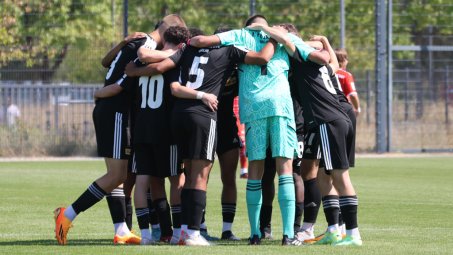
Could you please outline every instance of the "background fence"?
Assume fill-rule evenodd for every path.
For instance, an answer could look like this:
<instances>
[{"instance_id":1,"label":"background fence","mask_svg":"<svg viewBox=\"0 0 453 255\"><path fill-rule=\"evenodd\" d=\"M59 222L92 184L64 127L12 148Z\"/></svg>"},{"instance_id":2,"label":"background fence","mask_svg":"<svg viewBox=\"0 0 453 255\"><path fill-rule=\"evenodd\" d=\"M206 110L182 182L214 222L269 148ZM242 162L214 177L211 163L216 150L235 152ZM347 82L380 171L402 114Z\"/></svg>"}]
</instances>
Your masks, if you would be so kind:
<instances>
[{"instance_id":1,"label":"background fence","mask_svg":"<svg viewBox=\"0 0 453 255\"><path fill-rule=\"evenodd\" d=\"M5 0L0 9L3 18L0 35L0 155L72 155L76 154L93 155L95 151L94 130L91 117L93 107L92 96L94 91L103 81L106 71L100 64L100 60L109 49L122 38L125 24L129 31L142 31L149 32L163 15L171 13L181 13L188 26L200 28L210 35L218 25L228 25L234 28L242 27L245 19L252 13L260 13L267 17L270 24L292 22L299 28L304 39L315 34L326 34L334 47L345 44L350 56L348 70L354 74L361 102L362 112L358 118L357 147L359 151L376 151L380 142L377 130L385 129L389 144L386 148L392 151L453 151L452 105L453 95L453 64L452 47L448 45L453 35L453 0L434 0L418 1L392 0L284 1L256 0L244 1L226 0L204 1L200 0L178 1L113 0L95 1L83 0L25 1ZM21 109L20 120L14 129L6 124L8 98ZM376 56L389 60L386 64L390 71L385 74L383 83L376 83ZM377 33L377 4L385 4L387 26L384 30L390 33ZM380 39L387 43L384 55L376 55L376 43ZM375 98L388 88L387 108L381 107L387 103ZM375 120L378 113L383 114L386 124ZM124 12L126 5L128 11L126 20Z\"/></svg>"}]
</instances>

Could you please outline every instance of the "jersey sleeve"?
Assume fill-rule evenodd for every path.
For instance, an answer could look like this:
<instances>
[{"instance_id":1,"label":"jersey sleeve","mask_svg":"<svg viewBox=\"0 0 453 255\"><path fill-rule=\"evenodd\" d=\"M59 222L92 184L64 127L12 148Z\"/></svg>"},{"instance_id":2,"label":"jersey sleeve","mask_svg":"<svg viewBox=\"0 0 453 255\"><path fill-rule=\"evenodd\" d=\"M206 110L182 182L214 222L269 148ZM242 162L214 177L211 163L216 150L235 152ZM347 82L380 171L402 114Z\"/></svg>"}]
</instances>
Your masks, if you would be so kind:
<instances>
[{"instance_id":1,"label":"jersey sleeve","mask_svg":"<svg viewBox=\"0 0 453 255\"><path fill-rule=\"evenodd\" d=\"M157 44L156 41L149 36L145 36L146 40L140 48L143 47L147 49L154 50L157 48Z\"/></svg>"},{"instance_id":2,"label":"jersey sleeve","mask_svg":"<svg viewBox=\"0 0 453 255\"><path fill-rule=\"evenodd\" d=\"M345 80L346 89L344 90L347 90L345 94L348 96L352 94L356 94L357 93L353 76L351 75L353 74L348 73Z\"/></svg>"},{"instance_id":3,"label":"jersey sleeve","mask_svg":"<svg viewBox=\"0 0 453 255\"><path fill-rule=\"evenodd\" d=\"M290 33L287 34L291 41L295 46L297 50L298 51L299 51L301 57L306 61L308 60L308 57L315 49L303 42L303 40L296 36Z\"/></svg>"},{"instance_id":4,"label":"jersey sleeve","mask_svg":"<svg viewBox=\"0 0 453 255\"><path fill-rule=\"evenodd\" d=\"M184 48L179 49L176 53L169 57L170 59L171 60L172 60L177 66L180 61L184 52L187 47L187 46L182 47Z\"/></svg>"},{"instance_id":5,"label":"jersey sleeve","mask_svg":"<svg viewBox=\"0 0 453 255\"><path fill-rule=\"evenodd\" d=\"M216 34L219 38L221 42L221 45L225 46L234 45L241 45L243 44L242 35L242 30L236 29L237 30L232 30L225 32L217 34Z\"/></svg>"},{"instance_id":6,"label":"jersey sleeve","mask_svg":"<svg viewBox=\"0 0 453 255\"><path fill-rule=\"evenodd\" d=\"M230 59L237 63L243 63L248 51L246 48L238 46L229 46L228 49L228 54Z\"/></svg>"}]
</instances>

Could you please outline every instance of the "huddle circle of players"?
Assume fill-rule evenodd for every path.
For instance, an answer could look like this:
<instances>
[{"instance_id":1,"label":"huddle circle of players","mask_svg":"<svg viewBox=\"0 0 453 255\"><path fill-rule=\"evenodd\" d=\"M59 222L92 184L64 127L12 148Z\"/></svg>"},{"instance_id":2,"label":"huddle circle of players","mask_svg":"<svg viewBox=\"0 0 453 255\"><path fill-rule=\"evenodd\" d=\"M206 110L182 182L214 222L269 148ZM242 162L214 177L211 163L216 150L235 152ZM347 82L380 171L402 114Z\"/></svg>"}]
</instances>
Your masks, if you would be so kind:
<instances>
[{"instance_id":1,"label":"huddle circle of players","mask_svg":"<svg viewBox=\"0 0 453 255\"><path fill-rule=\"evenodd\" d=\"M70 206L55 209L55 235L59 244L66 244L68 231L78 215L106 197L114 226L114 243L151 245L160 242L176 245L205 246L218 239L209 235L204 222L208 177L217 153L223 186L221 201L223 222L221 240L240 241L232 232L237 200L236 172L240 151L247 140L248 172L246 190L246 200L250 228L249 245L260 245L262 238L271 238L272 201L275 195L274 178L278 173L278 200L282 217L283 229L282 245L323 244L361 246L362 242L357 223L358 200L347 170L354 166L355 118L360 110L352 76L344 70L347 56L344 50L337 52L338 58L325 36L315 36L304 42L293 24L281 24L270 27L263 15L255 15L247 19L244 28L233 30L221 28L209 36L198 34L196 30L190 31L180 16L173 14L164 17L150 34L137 32L129 36L109 51L102 61L103 66L108 67L104 87L94 93L96 103L93 114L99 156L104 157L108 173L96 179ZM327 230L319 236L314 236L314 227L321 202L328 225ZM134 202L140 237L132 232L132 215L131 194L134 186ZM170 198L168 203L165 187L165 178L170 179ZM233 110L238 108L241 125L237 125L237 118Z\"/></svg>"}]
</instances>

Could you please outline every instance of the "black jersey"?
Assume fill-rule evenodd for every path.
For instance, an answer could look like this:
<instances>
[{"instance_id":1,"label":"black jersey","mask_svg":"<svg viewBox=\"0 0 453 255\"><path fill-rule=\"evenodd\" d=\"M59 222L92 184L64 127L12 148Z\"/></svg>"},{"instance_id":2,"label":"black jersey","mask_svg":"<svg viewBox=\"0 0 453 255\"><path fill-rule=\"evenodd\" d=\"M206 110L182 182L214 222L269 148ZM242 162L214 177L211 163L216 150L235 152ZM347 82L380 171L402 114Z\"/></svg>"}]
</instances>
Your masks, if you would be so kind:
<instances>
[{"instance_id":1,"label":"black jersey","mask_svg":"<svg viewBox=\"0 0 453 255\"><path fill-rule=\"evenodd\" d=\"M195 90L213 94L219 97L227 80L231 75L236 64L244 61L247 51L238 48L234 46L205 48L196 48L188 45L184 50L172 56L171 59L179 65L180 71L179 81L181 85L189 87ZM192 112L212 118L216 120L217 113L210 110L201 100L189 99L178 99L175 104L174 112Z\"/></svg>"},{"instance_id":2,"label":"black jersey","mask_svg":"<svg viewBox=\"0 0 453 255\"><path fill-rule=\"evenodd\" d=\"M138 102L135 123L134 144L143 143L161 143L163 139L172 142L171 135L171 112L172 112L175 99L171 94L170 83L175 77L178 78L180 72L176 69L172 69L162 74L151 76L149 77L145 76L139 77L138 90Z\"/></svg>"},{"instance_id":3,"label":"black jersey","mask_svg":"<svg viewBox=\"0 0 453 255\"><path fill-rule=\"evenodd\" d=\"M230 79L234 79L236 82L231 83L225 85L223 90L219 98L219 102L217 112L218 118L220 122L221 117L223 119L232 119L236 120L236 117L233 111L233 106L234 98L239 95L238 94L237 71L235 70L230 78Z\"/></svg>"},{"instance_id":4,"label":"black jersey","mask_svg":"<svg viewBox=\"0 0 453 255\"><path fill-rule=\"evenodd\" d=\"M304 61L297 49L294 55L290 59L291 65L294 69L294 74L290 78L290 82L296 84L295 89L296 96L300 103L303 109L303 113L305 124L308 129L340 118L350 120L342 108L338 99L335 88L334 88L330 77L333 72L330 66L323 66L307 60L308 61Z\"/></svg>"},{"instance_id":5,"label":"black jersey","mask_svg":"<svg viewBox=\"0 0 453 255\"><path fill-rule=\"evenodd\" d=\"M128 43L120 50L111 64L104 81L104 86L107 86L111 84L118 83L124 90L117 95L106 98L102 98L97 101L97 105L105 106L105 108L113 112L117 112L128 113L130 103L133 95L130 92L131 88L138 82L138 78L126 77L124 73L125 68L128 63L135 60L137 57L137 52L139 48L143 46L152 49L156 49L157 43L149 36L134 40Z\"/></svg>"}]
</instances>

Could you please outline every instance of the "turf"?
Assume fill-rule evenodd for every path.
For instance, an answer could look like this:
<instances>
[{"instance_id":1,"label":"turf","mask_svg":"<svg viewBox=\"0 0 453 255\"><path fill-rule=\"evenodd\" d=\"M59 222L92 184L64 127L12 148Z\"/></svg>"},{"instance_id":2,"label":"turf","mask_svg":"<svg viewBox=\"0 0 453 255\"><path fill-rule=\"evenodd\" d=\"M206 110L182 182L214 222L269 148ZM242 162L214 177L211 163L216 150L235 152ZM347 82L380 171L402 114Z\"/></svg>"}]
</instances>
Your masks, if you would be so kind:
<instances>
[{"instance_id":1,"label":"turf","mask_svg":"<svg viewBox=\"0 0 453 255\"><path fill-rule=\"evenodd\" d=\"M66 206L76 199L94 179L104 173L105 164L101 161L35 162L0 162L0 254L161 254L301 254L450 254L453 249L453 183L453 157L436 157L432 158L358 158L356 167L351 173L359 198L359 224L364 243L363 247L336 247L322 246L280 247L279 242L281 234L281 221L277 203L274 204L273 231L277 241L268 241L259 247L248 247L245 241L237 243L218 242L216 246L200 248L165 246L116 246L112 245L113 229L105 200L101 202L77 218L68 236L69 246L57 246L53 233L54 225L52 211L56 206ZM207 222L210 234L219 236L221 229L221 218L220 197L221 185L218 166L216 164L211 175L208 192ZM238 180L238 208L233 229L236 235L245 240L249 232L245 201L245 180ZM317 234L325 228L324 215L320 212L317 228Z\"/></svg>"}]
</instances>

